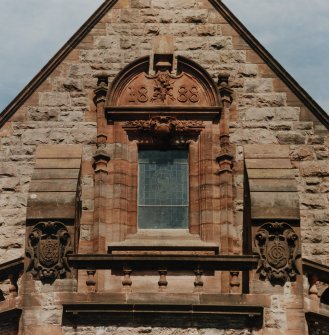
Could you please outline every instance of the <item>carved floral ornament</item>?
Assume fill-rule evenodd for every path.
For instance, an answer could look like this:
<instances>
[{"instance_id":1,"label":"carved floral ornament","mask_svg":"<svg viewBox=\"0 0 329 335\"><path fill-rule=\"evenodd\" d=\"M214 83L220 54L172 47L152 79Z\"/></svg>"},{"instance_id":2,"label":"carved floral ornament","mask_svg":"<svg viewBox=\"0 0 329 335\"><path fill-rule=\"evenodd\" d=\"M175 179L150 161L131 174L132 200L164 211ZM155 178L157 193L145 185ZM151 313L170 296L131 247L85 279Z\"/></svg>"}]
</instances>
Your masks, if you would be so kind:
<instances>
[{"instance_id":1,"label":"carved floral ornament","mask_svg":"<svg viewBox=\"0 0 329 335\"><path fill-rule=\"evenodd\" d=\"M296 266L296 259L300 257L299 244L299 238L293 229L289 224L282 222L276 222L272 223L270 222L262 225L258 230L255 236L255 244L258 250L260 257L259 265L257 271L259 273L261 281L267 279L274 285L277 284L283 285L287 280L294 281L296 280L297 274L300 274Z\"/></svg>"},{"instance_id":2,"label":"carved floral ornament","mask_svg":"<svg viewBox=\"0 0 329 335\"><path fill-rule=\"evenodd\" d=\"M192 140L197 140L199 134L204 127L203 122L198 120L178 120L177 118L168 116L159 116L144 120L140 120L128 121L124 123L123 127L127 132L130 139L146 144L153 144L156 142L175 142L176 144L187 143Z\"/></svg>"},{"instance_id":3,"label":"carved floral ornament","mask_svg":"<svg viewBox=\"0 0 329 335\"><path fill-rule=\"evenodd\" d=\"M66 273L71 271L67 262L67 255L73 252L71 245L71 239L67 229L63 223L59 222L40 222L34 226L34 227L28 238L28 242L26 254L30 259L30 262L26 272L31 272L34 278L46 282L52 282L56 279L65 277Z\"/></svg>"}]
</instances>

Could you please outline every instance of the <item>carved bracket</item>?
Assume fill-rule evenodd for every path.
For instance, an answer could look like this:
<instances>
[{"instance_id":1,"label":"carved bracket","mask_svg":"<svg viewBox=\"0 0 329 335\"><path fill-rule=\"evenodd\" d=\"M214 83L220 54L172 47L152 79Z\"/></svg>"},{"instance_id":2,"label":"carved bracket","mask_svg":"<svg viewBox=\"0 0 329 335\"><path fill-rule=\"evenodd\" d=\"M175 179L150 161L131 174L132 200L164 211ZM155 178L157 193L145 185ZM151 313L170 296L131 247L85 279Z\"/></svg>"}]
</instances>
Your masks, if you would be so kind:
<instances>
[{"instance_id":1,"label":"carved bracket","mask_svg":"<svg viewBox=\"0 0 329 335\"><path fill-rule=\"evenodd\" d=\"M60 222L40 222L34 226L34 227L28 238L26 255L31 259L30 263L27 269L27 273L30 271L35 279L39 279L44 282L52 282L58 278L63 278L66 276L66 272L71 272L67 260L67 255L73 252L71 245L71 238L65 225Z\"/></svg>"},{"instance_id":2,"label":"carved bracket","mask_svg":"<svg viewBox=\"0 0 329 335\"><path fill-rule=\"evenodd\" d=\"M297 274L300 274L296 266L295 260L300 256L298 237L294 230L289 224L282 222L277 222L271 223L269 222L262 225L258 230L255 236L255 244L258 250L260 257L259 265L257 271L259 273L261 281L267 279L274 285L278 284L283 285L287 280L294 281L296 280Z\"/></svg>"},{"instance_id":3,"label":"carved bracket","mask_svg":"<svg viewBox=\"0 0 329 335\"><path fill-rule=\"evenodd\" d=\"M192 140L197 140L199 134L204 127L203 122L198 120L179 120L175 117L163 116L157 116L159 117L154 117L148 120L137 120L125 122L123 128L127 131L128 135L131 140L136 140L140 143L145 144L159 144L164 143L185 144Z\"/></svg>"}]
</instances>

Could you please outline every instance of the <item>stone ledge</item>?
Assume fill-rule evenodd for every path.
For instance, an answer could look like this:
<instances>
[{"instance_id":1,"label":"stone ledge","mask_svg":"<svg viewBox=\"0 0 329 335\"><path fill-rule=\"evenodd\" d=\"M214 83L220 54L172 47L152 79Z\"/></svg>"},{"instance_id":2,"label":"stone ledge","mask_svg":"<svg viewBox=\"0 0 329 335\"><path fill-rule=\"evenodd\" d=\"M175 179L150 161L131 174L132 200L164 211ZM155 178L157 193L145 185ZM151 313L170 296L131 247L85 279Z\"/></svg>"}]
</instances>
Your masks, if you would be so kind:
<instances>
[{"instance_id":1,"label":"stone ledge","mask_svg":"<svg viewBox=\"0 0 329 335\"><path fill-rule=\"evenodd\" d=\"M271 305L271 300L270 295L258 294L223 294L195 292L196 293L168 293L164 292L154 293L140 293L126 292L116 293L105 292L93 293L85 293L77 292L75 293L57 293L57 297L60 304L76 306L80 305L91 304L92 306L101 305L122 305L126 304L139 305L151 304L168 305L193 305L216 306L243 306L264 307L269 308Z\"/></svg>"},{"instance_id":2,"label":"stone ledge","mask_svg":"<svg viewBox=\"0 0 329 335\"><path fill-rule=\"evenodd\" d=\"M246 295L212 294L167 294L163 293L155 294L122 294L120 298L126 300L119 303L117 293L112 301L111 294L103 293L99 294L86 294L84 301L88 301L88 303L81 303L81 293L76 303L73 295L63 303L63 324L71 325L74 324L84 325L93 324L116 324L134 326L140 325L157 326L169 326L186 327L229 328L241 329L244 328L261 328L263 323L263 313L264 307L260 303L265 302L268 307L268 303L265 296ZM111 303L103 303L107 301Z\"/></svg>"},{"instance_id":3,"label":"stone ledge","mask_svg":"<svg viewBox=\"0 0 329 335\"><path fill-rule=\"evenodd\" d=\"M18 297L17 298L13 298L0 302L0 321L1 325L5 322L9 322L15 320L17 320L17 325L19 319L22 312L21 303L21 299L22 298Z\"/></svg>"},{"instance_id":4,"label":"stone ledge","mask_svg":"<svg viewBox=\"0 0 329 335\"><path fill-rule=\"evenodd\" d=\"M122 242L116 243L112 243L108 247L108 253L110 254L114 252L123 252L125 253L134 251L149 252L177 252L188 252L190 256L193 253L204 253L219 254L219 246L214 243L206 242L201 240L199 235L191 234L187 230L175 229L149 229L139 230L136 234L128 235L126 239Z\"/></svg>"}]
</instances>

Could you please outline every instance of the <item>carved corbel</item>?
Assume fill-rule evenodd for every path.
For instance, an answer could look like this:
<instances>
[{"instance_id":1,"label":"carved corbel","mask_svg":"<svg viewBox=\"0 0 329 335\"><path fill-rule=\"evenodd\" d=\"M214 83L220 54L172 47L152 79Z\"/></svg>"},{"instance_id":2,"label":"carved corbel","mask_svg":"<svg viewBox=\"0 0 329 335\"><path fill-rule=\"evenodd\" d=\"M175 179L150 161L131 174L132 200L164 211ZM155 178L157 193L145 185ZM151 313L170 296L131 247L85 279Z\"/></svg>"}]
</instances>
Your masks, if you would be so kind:
<instances>
[{"instance_id":1,"label":"carved corbel","mask_svg":"<svg viewBox=\"0 0 329 335\"><path fill-rule=\"evenodd\" d=\"M96 106L102 103L104 104L106 100L106 97L108 89L108 76L105 74L101 74L97 76L98 81L97 82L97 87L94 91L95 95L95 102Z\"/></svg>"},{"instance_id":2,"label":"carved corbel","mask_svg":"<svg viewBox=\"0 0 329 335\"><path fill-rule=\"evenodd\" d=\"M70 235L65 225L60 222L53 222L40 222L35 225L28 238L26 255L30 258L30 263L27 269L27 272L31 272L35 279L39 279L44 282L52 282L58 278L66 278L66 273L71 271L67 261L67 255L73 252Z\"/></svg>"},{"instance_id":3,"label":"carved corbel","mask_svg":"<svg viewBox=\"0 0 329 335\"><path fill-rule=\"evenodd\" d=\"M255 236L255 243L260 259L259 265L257 271L259 274L261 280L267 279L274 285L278 284L283 286L288 280L295 281L298 273L300 274L296 266L296 259L300 257L299 244L299 238L293 229L289 224L282 222L275 222L273 223L269 222L262 225L258 230Z\"/></svg>"},{"instance_id":4,"label":"carved corbel","mask_svg":"<svg viewBox=\"0 0 329 335\"><path fill-rule=\"evenodd\" d=\"M230 106L233 100L233 90L230 88L229 83L229 74L225 73L221 73L218 77L218 89L224 106L226 105Z\"/></svg>"},{"instance_id":5,"label":"carved corbel","mask_svg":"<svg viewBox=\"0 0 329 335\"><path fill-rule=\"evenodd\" d=\"M102 142L97 144L96 154L93 156L94 160L94 167L95 173L102 172L108 174L108 168L107 170L108 163L110 160L111 159L110 156L107 151L106 147L106 143L105 143Z\"/></svg>"}]
</instances>

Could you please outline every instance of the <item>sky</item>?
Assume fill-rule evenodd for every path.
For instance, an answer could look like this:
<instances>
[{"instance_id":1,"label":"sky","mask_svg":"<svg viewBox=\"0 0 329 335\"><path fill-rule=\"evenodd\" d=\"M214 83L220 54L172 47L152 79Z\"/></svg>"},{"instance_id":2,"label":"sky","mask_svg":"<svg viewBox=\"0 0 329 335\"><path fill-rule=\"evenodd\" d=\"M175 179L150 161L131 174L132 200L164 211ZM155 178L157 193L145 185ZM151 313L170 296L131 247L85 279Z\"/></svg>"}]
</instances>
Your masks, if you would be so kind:
<instances>
[{"instance_id":1,"label":"sky","mask_svg":"<svg viewBox=\"0 0 329 335\"><path fill-rule=\"evenodd\" d=\"M313 98L329 113L329 0L222 0L264 46ZM1 112L33 77L66 42L97 8L104 0L0 0L0 104Z\"/></svg>"}]
</instances>

